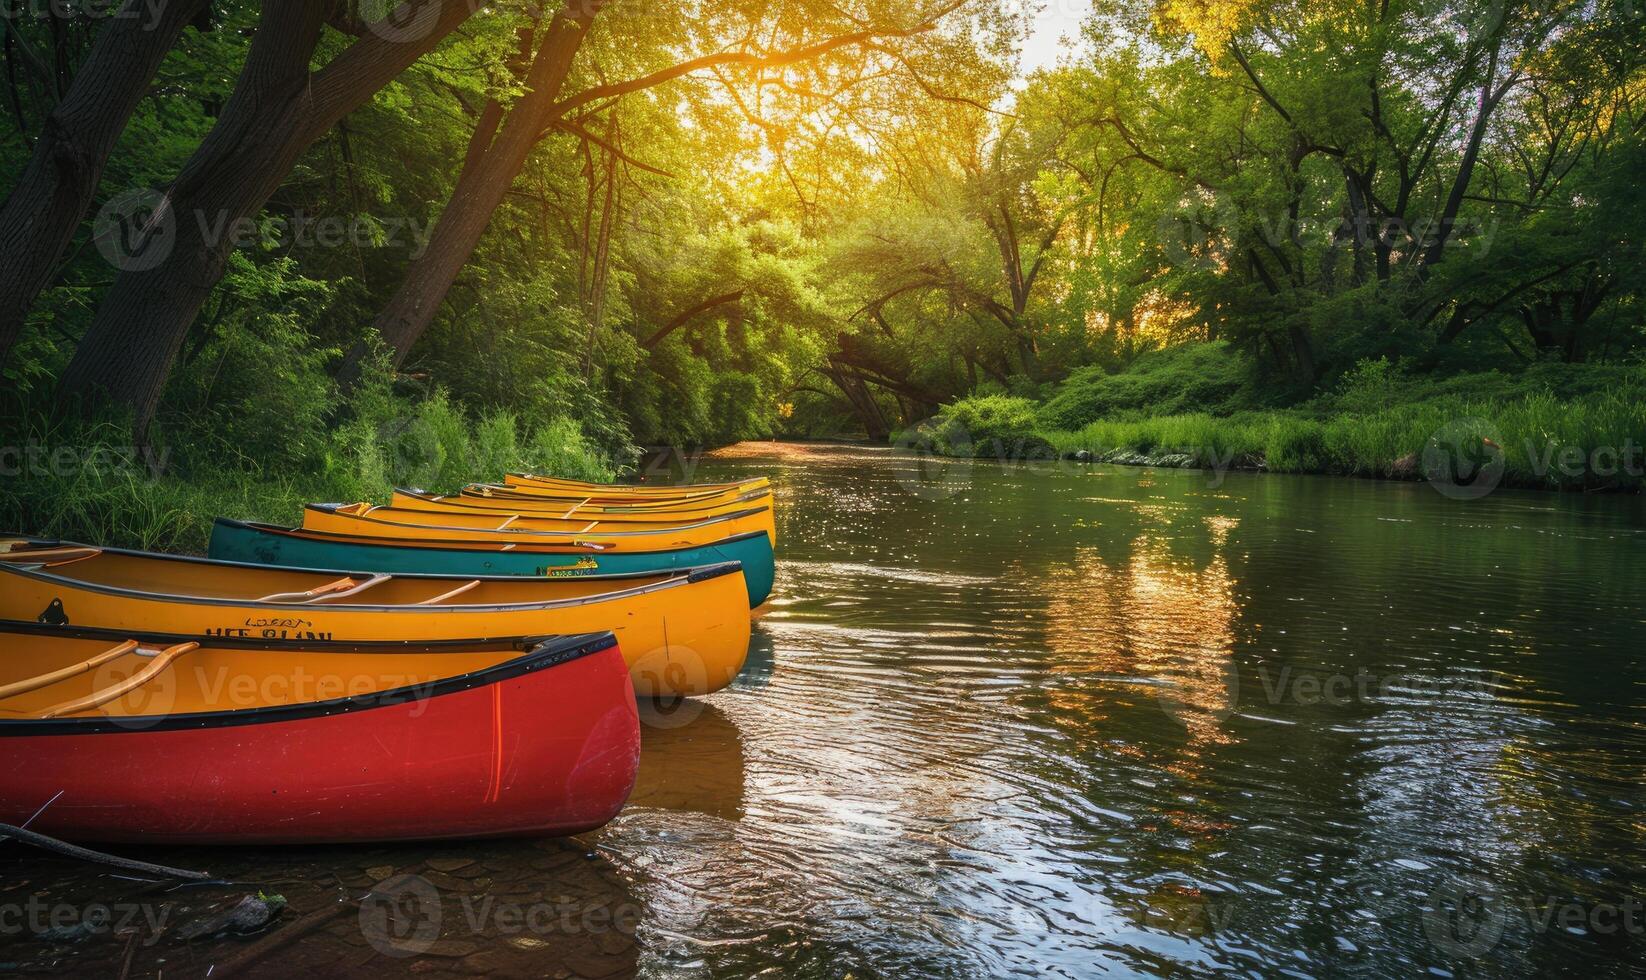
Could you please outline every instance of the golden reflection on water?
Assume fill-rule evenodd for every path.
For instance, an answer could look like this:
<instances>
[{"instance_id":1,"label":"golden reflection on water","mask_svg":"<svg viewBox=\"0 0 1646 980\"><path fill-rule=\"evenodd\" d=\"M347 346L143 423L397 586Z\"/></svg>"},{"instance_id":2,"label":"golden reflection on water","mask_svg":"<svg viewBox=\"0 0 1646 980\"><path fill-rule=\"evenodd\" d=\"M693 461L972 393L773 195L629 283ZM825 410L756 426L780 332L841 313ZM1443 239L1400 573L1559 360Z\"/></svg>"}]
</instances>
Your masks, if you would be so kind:
<instances>
[{"instance_id":1,"label":"golden reflection on water","mask_svg":"<svg viewBox=\"0 0 1646 980\"><path fill-rule=\"evenodd\" d=\"M1229 744L1234 739L1222 724L1236 706L1238 687L1232 655L1241 611L1224 547L1238 519L1214 516L1205 520L1214 555L1203 567L1193 559L1174 554L1169 539L1157 533L1143 533L1132 540L1126 557L1108 561L1097 547L1080 548L1070 563L1053 568L1042 582L1046 598L1045 628L1048 647L1058 660L1050 666L1053 674L1091 676L1093 684L1055 690L1049 699L1056 712L1096 731L1104 720L1115 718L1111 687L1101 685L1104 678L1151 684L1161 708L1183 725L1189 738L1167 770L1185 777L1199 770L1198 759L1209 746Z\"/></svg>"}]
</instances>

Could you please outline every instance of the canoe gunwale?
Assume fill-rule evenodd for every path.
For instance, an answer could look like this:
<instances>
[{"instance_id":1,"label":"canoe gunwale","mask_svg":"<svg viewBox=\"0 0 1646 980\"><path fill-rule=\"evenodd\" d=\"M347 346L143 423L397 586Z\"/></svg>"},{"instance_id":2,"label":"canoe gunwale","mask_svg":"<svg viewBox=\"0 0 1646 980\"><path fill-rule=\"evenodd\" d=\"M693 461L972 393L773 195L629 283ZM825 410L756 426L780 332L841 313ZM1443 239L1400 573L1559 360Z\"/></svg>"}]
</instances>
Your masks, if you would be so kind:
<instances>
[{"instance_id":1,"label":"canoe gunwale","mask_svg":"<svg viewBox=\"0 0 1646 980\"><path fill-rule=\"evenodd\" d=\"M542 503L575 505L581 510L637 514L660 511L704 510L737 505L774 497L771 487L752 488L738 492L726 491L677 497L661 496L652 499L644 498L588 497L577 491L562 491L550 488L516 485L468 484L457 495L434 495L439 496L454 496L467 500L528 500Z\"/></svg>"},{"instance_id":2,"label":"canoe gunwale","mask_svg":"<svg viewBox=\"0 0 1646 980\"><path fill-rule=\"evenodd\" d=\"M433 539L373 537L287 527L257 522L248 522L219 517L214 519L215 524L279 536L321 541L340 542L362 547L415 548L483 553L597 556L614 554L608 550L537 542L505 543L492 539ZM770 537L763 529L738 534L703 544L615 554L639 554L662 555L720 547L758 537ZM459 576L444 575L437 577L450 578Z\"/></svg>"},{"instance_id":3,"label":"canoe gunwale","mask_svg":"<svg viewBox=\"0 0 1646 980\"><path fill-rule=\"evenodd\" d=\"M374 507L363 513L345 513L346 508L356 506L352 504L312 503L304 506L307 510L388 527L401 528L464 531L491 534L574 538L587 537L618 537L625 538L667 535L689 530L696 530L760 515L768 511L768 507L749 508L687 524L672 525L666 528L630 531L570 531L536 530L528 528L506 528L492 529L434 524L409 523L370 516L378 511L392 508ZM523 514L518 516L525 520L546 518L546 515ZM412 511L437 517L440 512L426 511Z\"/></svg>"},{"instance_id":4,"label":"canoe gunwale","mask_svg":"<svg viewBox=\"0 0 1646 980\"><path fill-rule=\"evenodd\" d=\"M88 545L54 539L40 539L17 535L9 535L14 538L43 546L83 547L104 553L164 561L237 568L263 572L273 570L341 576L369 576L376 573L355 569L282 566L197 556ZM730 574L730 568L723 566L741 565L736 561L725 561L680 568L651 571L598 573L578 576L578 582L617 582L636 579L688 575L698 572L722 569L715 574ZM521 575L472 575L420 572L394 572L392 577L403 580L465 582L476 579L486 582L519 583ZM298 530L238 521L219 517L214 522L256 529ZM22 563L0 562L0 567L37 568L41 566ZM732 542L748 535L739 535L723 540ZM629 590L612 590L629 591L645 588L633 585Z\"/></svg>"},{"instance_id":5,"label":"canoe gunwale","mask_svg":"<svg viewBox=\"0 0 1646 980\"><path fill-rule=\"evenodd\" d=\"M556 483L600 490L651 490L663 492L682 491L728 490L760 483L765 477L750 477L742 480L696 484L649 484L599 483L508 470L504 476L542 483Z\"/></svg>"},{"instance_id":6,"label":"canoe gunwale","mask_svg":"<svg viewBox=\"0 0 1646 980\"><path fill-rule=\"evenodd\" d=\"M593 504L570 508L582 517L597 521L611 516L636 517L673 513L688 514L701 511L711 511L739 504L749 504L751 509L770 509L772 493L768 488L752 491L720 504L671 507L653 504L638 507L625 504ZM517 494L471 494L468 487L457 494L435 494L413 488L396 487L393 492L420 502L468 510L507 510L507 504L529 504L542 507L550 511L566 501L558 499ZM554 517L552 513L545 513L535 516Z\"/></svg>"},{"instance_id":7,"label":"canoe gunwale","mask_svg":"<svg viewBox=\"0 0 1646 980\"><path fill-rule=\"evenodd\" d=\"M608 633L517 639L526 653L486 668L428 682L363 695L285 705L170 715L41 719L0 719L0 738L72 735L140 735L157 732L225 728L299 721L379 709L444 696L493 685L610 650L617 646L615 635ZM164 635L129 631L61 628L0 620L0 632L27 633L80 639L160 637ZM482 641L443 641L414 643L332 644L304 641L300 652L335 652L338 647L364 646L433 648L449 647L474 653L488 645ZM212 638L211 647L268 649L293 646L290 641L228 642L228 638Z\"/></svg>"},{"instance_id":8,"label":"canoe gunwale","mask_svg":"<svg viewBox=\"0 0 1646 980\"><path fill-rule=\"evenodd\" d=\"M48 571L42 566L0 564L0 575L11 574L70 589L153 602L217 606L248 607L271 610L315 609L345 612L405 612L410 614L550 612L655 594L743 571L741 562L731 561L684 569L631 577L666 577L651 584L563 599L516 603L433 605L397 604L264 602L256 599L155 592L86 581ZM472 581L519 586L525 578L521 576L440 576L387 574L393 579L456 581ZM288 572L299 574L324 571L230 562L212 562L206 558L191 560L247 568L263 572ZM579 584L599 576L578 577ZM362 575L373 573L332 573ZM128 552L139 557L146 553Z\"/></svg>"}]
</instances>

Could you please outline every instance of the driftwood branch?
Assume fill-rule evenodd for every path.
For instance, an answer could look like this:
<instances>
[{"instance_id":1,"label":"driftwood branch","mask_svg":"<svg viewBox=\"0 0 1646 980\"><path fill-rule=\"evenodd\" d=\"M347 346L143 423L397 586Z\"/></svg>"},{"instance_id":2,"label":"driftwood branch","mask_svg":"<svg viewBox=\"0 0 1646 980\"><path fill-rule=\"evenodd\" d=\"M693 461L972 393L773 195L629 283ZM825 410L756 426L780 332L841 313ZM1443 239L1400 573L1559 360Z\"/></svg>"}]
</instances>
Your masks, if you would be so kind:
<instances>
[{"instance_id":1,"label":"driftwood branch","mask_svg":"<svg viewBox=\"0 0 1646 980\"><path fill-rule=\"evenodd\" d=\"M6 824L0 824L0 839L12 838L24 843L62 856L142 874L149 874L189 881L211 881L215 878L207 873L179 869L137 861L79 847L32 831Z\"/></svg>"}]
</instances>

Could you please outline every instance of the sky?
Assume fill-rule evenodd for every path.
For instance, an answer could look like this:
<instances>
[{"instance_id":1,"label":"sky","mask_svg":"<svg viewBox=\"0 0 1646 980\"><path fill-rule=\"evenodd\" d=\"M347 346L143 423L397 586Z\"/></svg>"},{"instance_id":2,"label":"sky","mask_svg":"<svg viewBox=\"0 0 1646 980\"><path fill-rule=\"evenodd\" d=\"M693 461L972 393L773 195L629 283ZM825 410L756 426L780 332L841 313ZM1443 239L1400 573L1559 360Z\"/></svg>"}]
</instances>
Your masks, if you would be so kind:
<instances>
[{"instance_id":1,"label":"sky","mask_svg":"<svg viewBox=\"0 0 1646 980\"><path fill-rule=\"evenodd\" d=\"M1021 74L1025 76L1037 69L1055 65L1058 59L1068 48L1059 40L1065 37L1078 41L1081 22L1091 9L1090 0L1021 0L1027 5L1040 7L1034 16L1034 29L1022 52Z\"/></svg>"}]
</instances>

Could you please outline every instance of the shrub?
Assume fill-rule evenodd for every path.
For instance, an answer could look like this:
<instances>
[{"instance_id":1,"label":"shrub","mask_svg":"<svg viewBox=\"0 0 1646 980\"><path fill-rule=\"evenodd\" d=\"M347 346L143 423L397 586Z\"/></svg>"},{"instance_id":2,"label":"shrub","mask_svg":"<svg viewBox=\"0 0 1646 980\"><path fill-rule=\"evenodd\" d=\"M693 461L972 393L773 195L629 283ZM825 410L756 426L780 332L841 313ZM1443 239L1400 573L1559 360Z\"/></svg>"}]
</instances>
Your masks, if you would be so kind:
<instances>
[{"instance_id":1,"label":"shrub","mask_svg":"<svg viewBox=\"0 0 1646 980\"><path fill-rule=\"evenodd\" d=\"M1038 412L1038 423L1045 429L1074 430L1102 418L1180 415L1195 412L1226 416L1260 404L1247 362L1224 342L1182 344L1140 356L1126 371L1113 375L1096 366L1076 370Z\"/></svg>"},{"instance_id":2,"label":"shrub","mask_svg":"<svg viewBox=\"0 0 1646 980\"><path fill-rule=\"evenodd\" d=\"M1052 454L1052 447L1037 431L1035 403L1027 399L1003 395L983 395L962 400L942 409L937 424L927 437L936 451L951 455L966 455L1007 459L1044 458Z\"/></svg>"}]
</instances>

